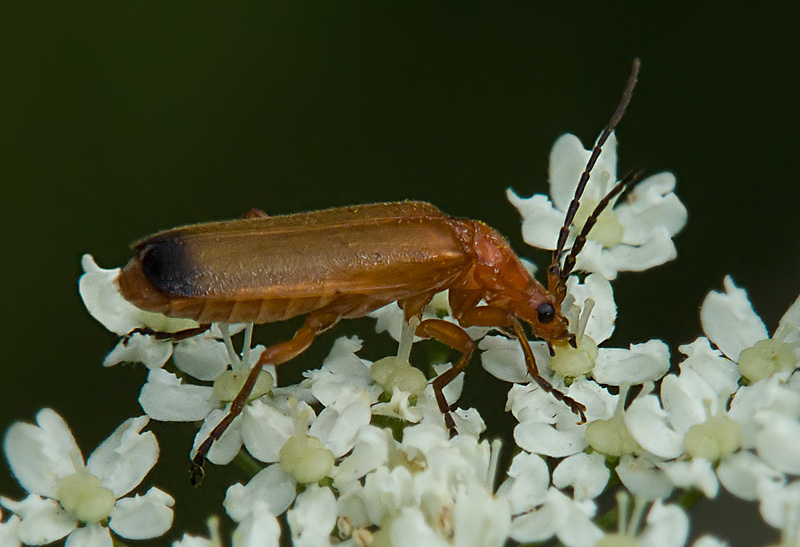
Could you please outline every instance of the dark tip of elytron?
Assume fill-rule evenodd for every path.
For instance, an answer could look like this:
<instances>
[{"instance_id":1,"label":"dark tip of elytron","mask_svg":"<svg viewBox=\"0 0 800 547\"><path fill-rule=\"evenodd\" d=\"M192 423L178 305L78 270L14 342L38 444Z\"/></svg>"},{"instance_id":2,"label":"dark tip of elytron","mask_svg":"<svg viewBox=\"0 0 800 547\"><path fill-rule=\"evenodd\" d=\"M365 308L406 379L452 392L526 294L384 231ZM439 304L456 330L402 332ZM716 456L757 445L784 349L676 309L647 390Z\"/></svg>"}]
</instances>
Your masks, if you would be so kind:
<instances>
[{"instance_id":1,"label":"dark tip of elytron","mask_svg":"<svg viewBox=\"0 0 800 547\"><path fill-rule=\"evenodd\" d=\"M150 282L157 288L168 294L180 296L194 296L196 292L194 280L196 279L196 266L181 238L176 236L169 236L149 242L140 249L139 256L144 274Z\"/></svg>"}]
</instances>

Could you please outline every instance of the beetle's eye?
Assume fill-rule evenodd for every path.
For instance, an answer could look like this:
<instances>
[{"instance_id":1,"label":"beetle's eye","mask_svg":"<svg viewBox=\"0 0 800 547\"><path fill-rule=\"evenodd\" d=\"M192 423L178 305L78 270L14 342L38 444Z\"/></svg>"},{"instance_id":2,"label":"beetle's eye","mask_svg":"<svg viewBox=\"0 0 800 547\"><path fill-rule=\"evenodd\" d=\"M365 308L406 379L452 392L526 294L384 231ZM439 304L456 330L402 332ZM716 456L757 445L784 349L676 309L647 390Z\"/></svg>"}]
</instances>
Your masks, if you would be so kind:
<instances>
[{"instance_id":1,"label":"beetle's eye","mask_svg":"<svg viewBox=\"0 0 800 547\"><path fill-rule=\"evenodd\" d=\"M548 303L541 303L537 309L538 319L540 323L550 323L554 319L555 315L555 310L552 304Z\"/></svg>"}]
</instances>

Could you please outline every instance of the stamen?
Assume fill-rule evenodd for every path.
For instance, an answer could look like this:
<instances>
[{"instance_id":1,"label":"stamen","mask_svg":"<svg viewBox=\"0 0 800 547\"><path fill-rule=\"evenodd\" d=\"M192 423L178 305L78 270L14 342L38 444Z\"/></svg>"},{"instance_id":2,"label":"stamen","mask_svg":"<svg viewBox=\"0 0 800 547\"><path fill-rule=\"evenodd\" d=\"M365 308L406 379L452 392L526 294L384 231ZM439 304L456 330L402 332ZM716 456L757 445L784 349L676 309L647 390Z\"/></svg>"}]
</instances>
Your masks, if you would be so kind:
<instances>
[{"instance_id":1,"label":"stamen","mask_svg":"<svg viewBox=\"0 0 800 547\"><path fill-rule=\"evenodd\" d=\"M623 491L619 491L616 496L616 500L618 505L618 532L622 535L627 535L628 529L628 512L630 501L629 495Z\"/></svg>"},{"instance_id":2,"label":"stamen","mask_svg":"<svg viewBox=\"0 0 800 547\"><path fill-rule=\"evenodd\" d=\"M578 341L578 345L580 346L582 340L590 317L594 307L596 303L592 298L587 298L584 302L584 306L580 315L578 324L578 328L576 334Z\"/></svg>"},{"instance_id":3,"label":"stamen","mask_svg":"<svg viewBox=\"0 0 800 547\"><path fill-rule=\"evenodd\" d=\"M225 322L217 325L218 326L223 338L224 343L233 369L238 372L241 368L241 361L234 348L228 326Z\"/></svg>"},{"instance_id":4,"label":"stamen","mask_svg":"<svg viewBox=\"0 0 800 547\"><path fill-rule=\"evenodd\" d=\"M241 360L245 367L250 368L250 355L252 340L252 336L254 325L252 322L245 327L244 336L242 345Z\"/></svg>"},{"instance_id":5,"label":"stamen","mask_svg":"<svg viewBox=\"0 0 800 547\"><path fill-rule=\"evenodd\" d=\"M634 507L631 515L631 519L629 533L630 537L635 537L638 533L642 523L642 517L645 507L646 501L637 495L634 499Z\"/></svg>"},{"instance_id":6,"label":"stamen","mask_svg":"<svg viewBox=\"0 0 800 547\"><path fill-rule=\"evenodd\" d=\"M485 485L488 490L494 491L494 485L496 482L499 470L499 456L502 446L502 439L494 439L490 445L490 460Z\"/></svg>"},{"instance_id":7,"label":"stamen","mask_svg":"<svg viewBox=\"0 0 800 547\"><path fill-rule=\"evenodd\" d=\"M408 322L404 322L399 343L397 357L400 361L409 362L411 348L412 346L416 329L419 325L420 321L418 317L412 317Z\"/></svg>"}]
</instances>

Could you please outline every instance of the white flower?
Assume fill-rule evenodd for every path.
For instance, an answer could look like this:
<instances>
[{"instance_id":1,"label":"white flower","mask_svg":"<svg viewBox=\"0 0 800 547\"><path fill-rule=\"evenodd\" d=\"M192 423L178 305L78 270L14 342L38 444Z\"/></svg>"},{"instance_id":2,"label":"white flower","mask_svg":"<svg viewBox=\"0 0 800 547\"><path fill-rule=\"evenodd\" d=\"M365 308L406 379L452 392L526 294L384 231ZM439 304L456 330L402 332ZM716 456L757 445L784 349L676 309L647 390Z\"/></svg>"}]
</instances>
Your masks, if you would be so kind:
<instances>
[{"instance_id":1,"label":"white flower","mask_svg":"<svg viewBox=\"0 0 800 547\"><path fill-rule=\"evenodd\" d=\"M116 280L120 272L120 268L106 269L98 267L91 255L85 254L82 259L82 265L84 272L79 281L79 292L86 308L94 318L109 330L123 338L136 329L148 328L158 332L173 332L197 327L198 323L191 320L169 318L161 314L143 311L131 304L121 296ZM151 369L161 367L169 358L172 352L172 343L168 340L161 340L137 333L128 338L124 338L113 351L107 356L104 365L109 366L125 361L145 363Z\"/></svg>"},{"instance_id":2,"label":"white flower","mask_svg":"<svg viewBox=\"0 0 800 547\"><path fill-rule=\"evenodd\" d=\"M700 312L703 329L711 341L731 360L738 363L740 373L751 382L756 382L776 372L790 372L795 369L800 361L800 297L791 305L781 319L778 327L771 339L763 322L754 311L745 291L734 284L730 276L724 278L725 293L711 291L704 301Z\"/></svg>"},{"instance_id":3,"label":"white flower","mask_svg":"<svg viewBox=\"0 0 800 547\"><path fill-rule=\"evenodd\" d=\"M510 502L503 496L493 495L492 488L496 469L498 444L492 446L470 435L461 434L451 439L443 426L423 423L405 428L402 442L392 441L386 452L388 461L366 474L362 481L337 481L343 489L337 503L340 519L339 530L349 536L361 536L365 531L379 527L374 534L376 543L382 537L393 545L462 545L466 546L503 545L507 539L511 519ZM354 452L340 464L349 469L348 458L364 458ZM370 435L377 446L383 444L379 436ZM525 495L517 490L516 496Z\"/></svg>"},{"instance_id":4,"label":"white flower","mask_svg":"<svg viewBox=\"0 0 800 547\"><path fill-rule=\"evenodd\" d=\"M0 503L21 518L17 531L20 539L26 544L44 544L69 536L68 542L90 546L110 546L112 542L109 528L121 537L132 539L147 539L163 535L171 526L173 515L171 508L175 500L154 486L142 496L124 497L138 485L158 459L159 447L152 432L141 432L149 420L144 416L127 420L93 452L86 464L67 425L59 415L50 409L43 409L37 415L37 425L18 422L10 427L4 440L4 449L11 468L20 483L31 495L19 502L0 497Z\"/></svg>"},{"instance_id":5,"label":"white flower","mask_svg":"<svg viewBox=\"0 0 800 547\"><path fill-rule=\"evenodd\" d=\"M636 497L632 511L628 512L629 500L627 494L619 494L617 498L619 509L618 532L606 534L592 546L597 547L614 547L622 545L627 545L641 547L683 547L688 537L689 527L689 518L685 511L677 505L667 505L659 501L653 503L646 517L646 526L642 529L641 519L646 501Z\"/></svg>"},{"instance_id":6,"label":"white flower","mask_svg":"<svg viewBox=\"0 0 800 547\"><path fill-rule=\"evenodd\" d=\"M625 202L606 209L590 233L584 248L578 256L576 269L600 273L608 279L615 279L619 271L641 271L664 263L676 257L676 251L671 238L684 227L688 212L674 193L675 176L665 171L647 178L635 186ZM507 196L523 217L523 237L528 244L543 249L554 249L565 214L591 152L584 149L578 138L566 133L555 142L550 157L550 191L552 202L540 193L524 200L509 189ZM616 164L616 136L612 134L604 146L588 182L572 227L568 248L595 207L617 181Z\"/></svg>"}]
</instances>

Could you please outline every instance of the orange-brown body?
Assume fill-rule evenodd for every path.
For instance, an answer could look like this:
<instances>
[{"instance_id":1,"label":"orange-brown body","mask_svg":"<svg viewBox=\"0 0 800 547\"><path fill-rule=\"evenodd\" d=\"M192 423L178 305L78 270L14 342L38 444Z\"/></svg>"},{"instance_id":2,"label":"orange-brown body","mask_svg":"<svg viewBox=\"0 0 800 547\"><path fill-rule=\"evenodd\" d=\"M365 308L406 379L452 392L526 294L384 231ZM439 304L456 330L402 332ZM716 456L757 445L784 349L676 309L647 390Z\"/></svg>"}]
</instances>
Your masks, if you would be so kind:
<instances>
[{"instance_id":1,"label":"orange-brown body","mask_svg":"<svg viewBox=\"0 0 800 547\"><path fill-rule=\"evenodd\" d=\"M483 306L530 322L535 334L557 345L567 340L567 322L557 313L556 302L538 282L530 276L502 236L481 222L449 217L430 204L419 202L400 202L348 207L275 217L259 217L181 227L154 235L136 243L137 256L125 267L118 280L122 295L139 308L176 317L192 318L202 323L270 323L323 310L344 318L358 317L397 300L410 317L418 315L435 294L449 288L453 315L468 326L472 311ZM545 302L555 308L556 320L541 324L537 310ZM494 326L510 326L509 321Z\"/></svg>"}]
</instances>

